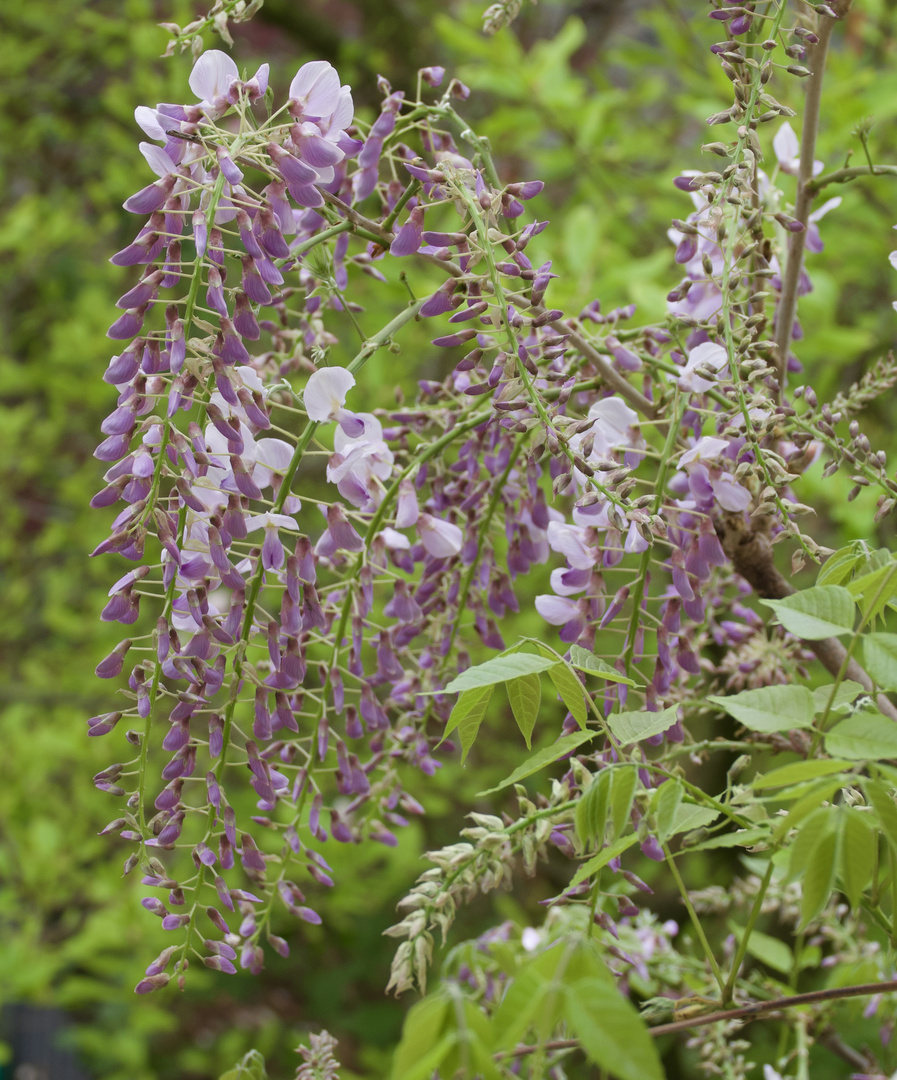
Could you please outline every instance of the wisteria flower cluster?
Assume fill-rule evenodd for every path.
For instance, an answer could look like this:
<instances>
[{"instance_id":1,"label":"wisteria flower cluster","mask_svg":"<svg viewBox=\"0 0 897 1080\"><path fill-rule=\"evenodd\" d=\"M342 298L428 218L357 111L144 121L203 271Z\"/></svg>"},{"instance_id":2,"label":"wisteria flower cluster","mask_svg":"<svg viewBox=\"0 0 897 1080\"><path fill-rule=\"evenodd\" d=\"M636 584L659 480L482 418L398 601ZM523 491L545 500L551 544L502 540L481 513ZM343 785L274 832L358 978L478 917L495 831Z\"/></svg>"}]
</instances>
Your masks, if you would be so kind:
<instances>
[{"instance_id":1,"label":"wisteria flower cluster","mask_svg":"<svg viewBox=\"0 0 897 1080\"><path fill-rule=\"evenodd\" d=\"M803 508L791 488L820 452L881 489L882 514L895 505L884 463L852 428L849 446L835 431L843 413L817 412L813 389L788 390L801 334L796 299L813 287L803 257L823 251L818 222L839 200L811 212L804 185L826 181L811 145L801 147L769 85L781 49L790 61L825 41L840 12L819 9L816 30L785 24L786 5L720 3L710 11L728 37L713 48L734 87L734 104L709 123L736 125L733 139L704 147L726 164L674 179L693 210L669 231L684 278L670 291L664 324L635 327L633 307L604 312L594 300L573 316L548 305L553 263L532 258L549 224L528 214L541 181L501 183L487 145L456 112L470 91L439 68L422 69L420 83L435 100L410 101L381 79L382 111L369 127L354 118L351 92L328 62L305 63L278 106L265 64L248 80L223 52L200 55L189 79L196 103L138 108L142 153L157 178L124 204L145 223L112 262L142 269L108 335L121 344L104 377L119 395L95 455L109 469L93 506L117 508L110 535L93 554L116 554L132 565L110 590L103 618L134 629L96 669L103 679L127 678L126 705L88 721L91 736L124 730L133 759L98 773L95 784L125 802L108 829L136 845L125 870L140 868L149 893L143 902L175 942L148 966L139 993L184 980L192 961L222 972L263 968L265 943L284 956L283 912L316 924L321 890L337 886L327 854L334 844L396 844L396 832L425 809L405 788L409 774L433 775L458 738L466 755L496 684L506 683L514 717L529 741L546 672L559 698L556 756L567 771L539 798L517 785L518 817L477 814L459 842L438 852L403 904L391 988L424 987L437 929L446 935L459 902L510 881L518 859L528 873L551 852L586 862L552 904L582 910L600 929L618 986L652 979L651 956L668 954L676 923L657 929L633 898L651 891L622 861L628 846L667 862L673 835L735 825L762 851L783 843L733 798L709 798L683 781L678 759L701 754L690 721L720 707L747 728L736 748L801 743L802 714L775 721L766 697L727 706L721 693L787 691L814 651L832 673L874 693L881 688L836 641L834 614L815 637L787 620L771 627L746 600L750 593L781 606L793 590L772 561L774 544L793 543L796 566L825 554L799 524ZM398 400L373 384L365 364L381 349L399 350L415 324L430 325L431 370L414 401ZM378 325L349 297L360 274L382 282L401 270L412 298ZM511 640L527 574L544 565L549 589L534 600L545 627L543 642ZM733 987L708 963L725 1005ZM796 176L800 191L793 207L782 186Z\"/></svg>"}]
</instances>

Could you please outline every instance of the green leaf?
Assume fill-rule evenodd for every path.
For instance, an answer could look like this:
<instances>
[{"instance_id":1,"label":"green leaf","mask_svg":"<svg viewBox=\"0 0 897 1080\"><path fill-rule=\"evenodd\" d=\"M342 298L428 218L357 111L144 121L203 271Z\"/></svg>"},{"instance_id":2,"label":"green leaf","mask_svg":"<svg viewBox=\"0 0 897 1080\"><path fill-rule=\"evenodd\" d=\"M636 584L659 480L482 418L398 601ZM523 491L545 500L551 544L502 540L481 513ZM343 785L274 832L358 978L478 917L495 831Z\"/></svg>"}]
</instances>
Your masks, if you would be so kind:
<instances>
[{"instance_id":1,"label":"green leaf","mask_svg":"<svg viewBox=\"0 0 897 1080\"><path fill-rule=\"evenodd\" d=\"M611 982L597 979L584 979L567 986L565 995L567 1020L580 1041L588 1059L620 1080L664 1080L664 1074L654 1039L633 1005Z\"/></svg>"},{"instance_id":2,"label":"green leaf","mask_svg":"<svg viewBox=\"0 0 897 1080\"><path fill-rule=\"evenodd\" d=\"M818 842L811 852L801 879L802 894L801 899L801 928L806 927L824 908L832 895L836 864L836 854L837 834L831 821L832 815L828 812L830 826L820 837Z\"/></svg>"},{"instance_id":3,"label":"green leaf","mask_svg":"<svg viewBox=\"0 0 897 1080\"><path fill-rule=\"evenodd\" d=\"M652 808L656 822L656 832L658 840L663 842L670 836L674 820L682 800L683 792L682 786L676 779L670 779L663 783L656 789L652 802Z\"/></svg>"},{"instance_id":4,"label":"green leaf","mask_svg":"<svg viewBox=\"0 0 897 1080\"><path fill-rule=\"evenodd\" d=\"M836 779L830 779L822 781L797 800L785 817L778 819L773 834L773 840L777 842L783 839L791 829L795 827L817 808L819 804L831 798L834 793L842 788L843 783L840 777Z\"/></svg>"},{"instance_id":5,"label":"green leaf","mask_svg":"<svg viewBox=\"0 0 897 1080\"><path fill-rule=\"evenodd\" d=\"M632 834L618 840L580 866L570 883L569 888L572 888L589 878L609 862L621 854L636 843L638 839L637 835Z\"/></svg>"},{"instance_id":6,"label":"green leaf","mask_svg":"<svg viewBox=\"0 0 897 1080\"><path fill-rule=\"evenodd\" d=\"M457 1032L450 1031L440 1039L435 1046L429 1043L422 1047L421 1056L414 1058L403 1057L401 1069L397 1060L393 1067L392 1080L428 1080L457 1045L458 1037ZM401 1044L396 1057L402 1049Z\"/></svg>"},{"instance_id":7,"label":"green leaf","mask_svg":"<svg viewBox=\"0 0 897 1080\"><path fill-rule=\"evenodd\" d=\"M767 966L783 975L789 975L793 969L794 959L791 949L785 942L754 929L748 938L747 953ZM747 931L730 920L728 926L740 944Z\"/></svg>"},{"instance_id":8,"label":"green leaf","mask_svg":"<svg viewBox=\"0 0 897 1080\"><path fill-rule=\"evenodd\" d=\"M893 796L886 786L879 781L867 778L863 780L863 788L868 799L872 804L886 838L893 851L897 854L897 809Z\"/></svg>"},{"instance_id":9,"label":"green leaf","mask_svg":"<svg viewBox=\"0 0 897 1080\"><path fill-rule=\"evenodd\" d=\"M851 680L845 680L838 684L832 683L815 688L812 692L815 704L815 710L817 714L824 711L828 703L832 688L837 685L835 695L831 707L831 711L838 711L848 704L852 703L864 689L862 685Z\"/></svg>"},{"instance_id":10,"label":"green leaf","mask_svg":"<svg viewBox=\"0 0 897 1080\"><path fill-rule=\"evenodd\" d=\"M855 542L831 555L817 575L817 585L841 585L848 580L855 569L865 562L868 553Z\"/></svg>"},{"instance_id":11,"label":"green leaf","mask_svg":"<svg viewBox=\"0 0 897 1080\"><path fill-rule=\"evenodd\" d=\"M446 739L452 731L458 728L461 740L463 763L476 738L478 731L486 712L494 689L492 684L463 691L454 706L440 743Z\"/></svg>"},{"instance_id":12,"label":"green leaf","mask_svg":"<svg viewBox=\"0 0 897 1080\"><path fill-rule=\"evenodd\" d=\"M521 676L506 683L506 689L510 705L516 722L526 742L527 748L531 749L531 737L537 718L541 701L541 680L539 674L530 674Z\"/></svg>"},{"instance_id":13,"label":"green leaf","mask_svg":"<svg viewBox=\"0 0 897 1080\"><path fill-rule=\"evenodd\" d=\"M265 1057L257 1050L250 1050L236 1066L220 1076L218 1080L267 1080Z\"/></svg>"},{"instance_id":14,"label":"green leaf","mask_svg":"<svg viewBox=\"0 0 897 1080\"><path fill-rule=\"evenodd\" d=\"M863 893L872 875L875 866L877 851L877 840L867 819L869 815L860 813L855 808L842 808L840 824L839 871L844 892L853 911L858 910Z\"/></svg>"},{"instance_id":15,"label":"green leaf","mask_svg":"<svg viewBox=\"0 0 897 1080\"><path fill-rule=\"evenodd\" d=\"M740 723L751 730L768 733L790 730L796 728L809 728L813 725L814 705L812 694L806 687L789 684L771 686L743 691L737 694L724 696L710 695L707 700L716 704Z\"/></svg>"},{"instance_id":16,"label":"green leaf","mask_svg":"<svg viewBox=\"0 0 897 1080\"><path fill-rule=\"evenodd\" d=\"M835 831L835 811L830 807L817 807L800 826L791 848L788 876L790 880L801 879L811 859L816 848L827 833Z\"/></svg>"},{"instance_id":17,"label":"green leaf","mask_svg":"<svg viewBox=\"0 0 897 1080\"><path fill-rule=\"evenodd\" d=\"M549 675L558 693L567 709L574 717L581 728L585 727L587 712L584 687L569 666L552 650L536 639L524 638L521 643L533 644L544 658L554 660L555 666L548 669Z\"/></svg>"},{"instance_id":18,"label":"green leaf","mask_svg":"<svg viewBox=\"0 0 897 1080\"><path fill-rule=\"evenodd\" d=\"M534 1020L542 1011L544 997L549 983L531 960L518 970L508 986L493 1019L493 1051L515 1046L522 1039Z\"/></svg>"},{"instance_id":19,"label":"green leaf","mask_svg":"<svg viewBox=\"0 0 897 1080\"><path fill-rule=\"evenodd\" d=\"M759 775L753 779L752 786L756 790L789 785L818 777L832 774L851 767L848 761L813 759L793 763L783 766L763 775Z\"/></svg>"},{"instance_id":20,"label":"green leaf","mask_svg":"<svg viewBox=\"0 0 897 1080\"><path fill-rule=\"evenodd\" d=\"M882 690L897 690L897 634L879 632L866 635L863 639L863 646L864 665L868 674Z\"/></svg>"},{"instance_id":21,"label":"green leaf","mask_svg":"<svg viewBox=\"0 0 897 1080\"><path fill-rule=\"evenodd\" d=\"M817 640L852 632L855 618L855 605L853 597L848 589L840 585L822 585L800 591L782 600L760 599L761 603L773 609L780 624L788 631L805 640Z\"/></svg>"},{"instance_id":22,"label":"green leaf","mask_svg":"<svg viewBox=\"0 0 897 1080\"><path fill-rule=\"evenodd\" d=\"M605 768L593 778L577 804L575 819L576 833L584 846L588 846L596 840L599 846L603 843L608 817L608 808L610 792L614 777L614 770Z\"/></svg>"},{"instance_id":23,"label":"green leaf","mask_svg":"<svg viewBox=\"0 0 897 1080\"><path fill-rule=\"evenodd\" d=\"M880 713L871 711L858 713L848 717L840 722L825 735L826 752L832 755L853 760L887 760L897 758L897 724L886 718Z\"/></svg>"},{"instance_id":24,"label":"green leaf","mask_svg":"<svg viewBox=\"0 0 897 1080\"><path fill-rule=\"evenodd\" d=\"M581 728L585 727L588 714L584 698L585 692L583 685L566 665L562 663L548 670L549 676L556 690L568 711L572 714Z\"/></svg>"},{"instance_id":25,"label":"green leaf","mask_svg":"<svg viewBox=\"0 0 897 1080\"><path fill-rule=\"evenodd\" d=\"M570 648L570 662L572 666L584 672L597 675L605 680L632 686L637 685L634 681L622 674L587 650L575 644Z\"/></svg>"},{"instance_id":26,"label":"green leaf","mask_svg":"<svg viewBox=\"0 0 897 1080\"><path fill-rule=\"evenodd\" d=\"M477 793L477 798L492 794L522 780L563 757L601 733L595 730L586 730L562 737L554 743L536 752L499 784L489 789Z\"/></svg>"},{"instance_id":27,"label":"green leaf","mask_svg":"<svg viewBox=\"0 0 897 1080\"><path fill-rule=\"evenodd\" d=\"M668 835L672 836L709 825L720 817L721 811L708 806L701 805L684 800L677 808L671 824Z\"/></svg>"},{"instance_id":28,"label":"green leaf","mask_svg":"<svg viewBox=\"0 0 897 1080\"><path fill-rule=\"evenodd\" d=\"M891 560L886 564L871 572L854 579L847 587L857 599L862 615L872 623L881 615L897 594L897 562Z\"/></svg>"},{"instance_id":29,"label":"green leaf","mask_svg":"<svg viewBox=\"0 0 897 1080\"><path fill-rule=\"evenodd\" d=\"M615 776L611 801L612 837L616 838L622 833L628 822L635 792L638 784L638 776L636 768L632 767L614 768Z\"/></svg>"},{"instance_id":30,"label":"green leaf","mask_svg":"<svg viewBox=\"0 0 897 1080\"><path fill-rule=\"evenodd\" d=\"M698 851L741 846L750 847L759 842L769 841L770 835L770 829L759 828L745 829L718 835L693 845L686 846L688 851Z\"/></svg>"},{"instance_id":31,"label":"green leaf","mask_svg":"<svg viewBox=\"0 0 897 1080\"><path fill-rule=\"evenodd\" d=\"M523 675L536 674L549 670L560 662L555 658L522 653L513 653L493 658L479 665L470 668L460 674L445 687L444 692L448 693L461 692L476 688L490 687Z\"/></svg>"},{"instance_id":32,"label":"green leaf","mask_svg":"<svg viewBox=\"0 0 897 1080\"><path fill-rule=\"evenodd\" d=\"M608 717L607 723L614 736L625 746L667 731L677 720L678 704L658 712L638 711L621 712Z\"/></svg>"},{"instance_id":33,"label":"green leaf","mask_svg":"<svg viewBox=\"0 0 897 1080\"><path fill-rule=\"evenodd\" d=\"M444 993L439 992L421 1000L411 1008L405 1018L401 1039L394 1056L392 1074L393 1080L423 1080L435 1070L453 1046L457 1036L454 1030L445 1031L447 1022L451 1023L450 1002ZM429 1068L421 1068L424 1062Z\"/></svg>"}]
</instances>

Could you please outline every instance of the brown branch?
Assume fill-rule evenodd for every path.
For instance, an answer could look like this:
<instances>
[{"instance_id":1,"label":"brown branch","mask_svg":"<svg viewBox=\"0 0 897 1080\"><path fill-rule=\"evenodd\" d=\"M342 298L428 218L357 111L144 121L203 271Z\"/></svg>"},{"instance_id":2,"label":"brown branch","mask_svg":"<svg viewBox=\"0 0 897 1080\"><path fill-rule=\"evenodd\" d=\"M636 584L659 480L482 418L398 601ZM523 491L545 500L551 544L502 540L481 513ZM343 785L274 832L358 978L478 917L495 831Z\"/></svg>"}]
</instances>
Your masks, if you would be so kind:
<instances>
[{"instance_id":1,"label":"brown branch","mask_svg":"<svg viewBox=\"0 0 897 1080\"><path fill-rule=\"evenodd\" d=\"M733 1009L715 1012L650 1028L652 1036L657 1036L728 1020L747 1019L788 1008L849 998L897 991L897 979L889 982L860 984L851 986L815 991L759 1002Z\"/></svg>"},{"instance_id":2,"label":"brown branch","mask_svg":"<svg viewBox=\"0 0 897 1080\"><path fill-rule=\"evenodd\" d=\"M816 139L819 122L822 84L828 47L835 22L833 18L822 16L817 21L817 42L807 47L807 64L811 69L807 84L798 171L794 217L801 227L799 231L790 233L779 305L776 316L776 345L779 391L780 398L785 389L789 349L797 304L797 297L812 196L809 185L813 178Z\"/></svg>"},{"instance_id":3,"label":"brown branch","mask_svg":"<svg viewBox=\"0 0 897 1080\"><path fill-rule=\"evenodd\" d=\"M856 997L897 991L897 980L888 982L863 984L810 992L753 1003L738 1008L713 1012L648 1028L651 1035L656 1037L728 1020L751 1019L770 1013L793 1007ZM580 1047L581 1043L575 1039L558 1039L539 1044L524 1045L496 1053L494 1057L519 1057L545 1050L572 1049ZM832 1047L834 1053L844 1053Z\"/></svg>"}]
</instances>

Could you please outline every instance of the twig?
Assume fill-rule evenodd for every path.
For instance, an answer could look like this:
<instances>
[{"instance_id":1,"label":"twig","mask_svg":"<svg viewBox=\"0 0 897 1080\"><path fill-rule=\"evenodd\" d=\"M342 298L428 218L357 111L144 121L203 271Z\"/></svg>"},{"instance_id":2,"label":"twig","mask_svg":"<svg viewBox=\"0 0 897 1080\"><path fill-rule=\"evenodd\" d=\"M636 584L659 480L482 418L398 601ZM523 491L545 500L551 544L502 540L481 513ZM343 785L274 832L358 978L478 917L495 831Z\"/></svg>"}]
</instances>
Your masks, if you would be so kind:
<instances>
[{"instance_id":1,"label":"twig","mask_svg":"<svg viewBox=\"0 0 897 1080\"><path fill-rule=\"evenodd\" d=\"M778 370L779 396L784 392L789 350L797 302L797 296L812 197L809 184L812 179L826 56L835 20L823 16L817 22L818 42L808 47L807 64L812 70L808 79L803 122L794 217L802 226L800 230L790 234L787 258L779 306L776 316L776 347Z\"/></svg>"},{"instance_id":2,"label":"twig","mask_svg":"<svg viewBox=\"0 0 897 1080\"><path fill-rule=\"evenodd\" d=\"M737 1008L712 1012L648 1028L651 1035L656 1037L728 1020L751 1019L788 1008L861 996L869 996L897 991L897 980L888 982L872 983L815 991L758 1002ZM575 1049L581 1045L577 1039L558 1039L535 1045L524 1045L516 1047L512 1050L500 1051L493 1057L522 1057L540 1050ZM844 1056L843 1051L832 1046L833 1051Z\"/></svg>"}]
</instances>

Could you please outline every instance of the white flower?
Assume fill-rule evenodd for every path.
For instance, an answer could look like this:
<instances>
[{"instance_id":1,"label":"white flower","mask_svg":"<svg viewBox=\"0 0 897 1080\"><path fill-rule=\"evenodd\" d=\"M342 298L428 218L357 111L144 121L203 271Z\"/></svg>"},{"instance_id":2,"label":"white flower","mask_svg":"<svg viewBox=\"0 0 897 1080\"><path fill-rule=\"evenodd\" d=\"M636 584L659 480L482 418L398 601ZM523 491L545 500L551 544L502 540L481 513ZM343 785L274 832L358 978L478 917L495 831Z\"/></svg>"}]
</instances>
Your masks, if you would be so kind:
<instances>
[{"instance_id":1,"label":"white flower","mask_svg":"<svg viewBox=\"0 0 897 1080\"><path fill-rule=\"evenodd\" d=\"M535 605L536 609L545 621L553 625L564 625L576 617L579 611L577 603L565 597L561 597L548 594L544 594L535 596Z\"/></svg>"},{"instance_id":2,"label":"white flower","mask_svg":"<svg viewBox=\"0 0 897 1080\"><path fill-rule=\"evenodd\" d=\"M347 415L354 418L354 414L348 414L344 407L348 392L355 384L354 376L345 368L331 367L318 370L309 377L303 396L306 412L310 420L319 423L325 423L336 420L340 421ZM360 433L364 431L364 425L362 421Z\"/></svg>"},{"instance_id":3,"label":"white flower","mask_svg":"<svg viewBox=\"0 0 897 1080\"><path fill-rule=\"evenodd\" d=\"M686 391L702 392L711 388L713 384L695 373L695 368L700 367L720 371L728 364L728 356L723 346L710 342L704 342L689 351L687 362L678 380L679 388Z\"/></svg>"}]
</instances>

